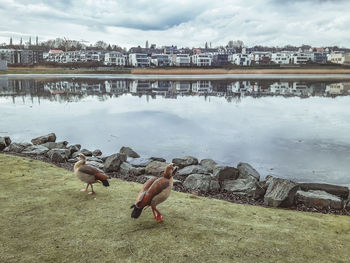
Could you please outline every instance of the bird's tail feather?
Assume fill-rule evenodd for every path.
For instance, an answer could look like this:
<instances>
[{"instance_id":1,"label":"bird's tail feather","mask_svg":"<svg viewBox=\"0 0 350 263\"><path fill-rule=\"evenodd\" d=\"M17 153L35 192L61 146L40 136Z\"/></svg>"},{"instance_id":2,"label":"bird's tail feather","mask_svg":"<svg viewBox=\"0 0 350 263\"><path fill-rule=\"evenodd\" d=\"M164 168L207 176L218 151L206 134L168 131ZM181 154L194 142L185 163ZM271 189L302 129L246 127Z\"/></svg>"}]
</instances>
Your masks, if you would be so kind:
<instances>
[{"instance_id":1,"label":"bird's tail feather","mask_svg":"<svg viewBox=\"0 0 350 263\"><path fill-rule=\"evenodd\" d=\"M133 205L129 208L133 208L133 210L131 214L131 217L136 219L137 218L141 215L143 208L139 208L135 205Z\"/></svg>"}]
</instances>

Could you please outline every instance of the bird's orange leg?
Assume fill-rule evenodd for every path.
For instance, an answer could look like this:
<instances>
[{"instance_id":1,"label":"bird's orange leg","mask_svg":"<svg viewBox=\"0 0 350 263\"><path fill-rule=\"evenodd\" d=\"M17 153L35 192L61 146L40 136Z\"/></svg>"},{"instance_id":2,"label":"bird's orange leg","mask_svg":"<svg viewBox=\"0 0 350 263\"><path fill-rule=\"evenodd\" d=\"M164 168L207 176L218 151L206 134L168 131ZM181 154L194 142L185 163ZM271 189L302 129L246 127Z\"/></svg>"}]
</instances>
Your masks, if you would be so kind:
<instances>
[{"instance_id":1,"label":"bird's orange leg","mask_svg":"<svg viewBox=\"0 0 350 263\"><path fill-rule=\"evenodd\" d=\"M91 195L96 193L94 191L93 189L93 186L94 185L90 184L91 188L91 192L87 193Z\"/></svg>"},{"instance_id":2,"label":"bird's orange leg","mask_svg":"<svg viewBox=\"0 0 350 263\"><path fill-rule=\"evenodd\" d=\"M162 222L163 220L163 218L160 212L158 212L160 211L155 208L157 207L154 207L154 209L156 212L157 213L156 220Z\"/></svg>"},{"instance_id":3,"label":"bird's orange leg","mask_svg":"<svg viewBox=\"0 0 350 263\"><path fill-rule=\"evenodd\" d=\"M155 219L158 220L157 217L157 213L156 215L155 208L152 206L151 206L153 214Z\"/></svg>"},{"instance_id":4,"label":"bird's orange leg","mask_svg":"<svg viewBox=\"0 0 350 263\"><path fill-rule=\"evenodd\" d=\"M88 189L89 184L87 184L86 187L80 190L82 192L86 192Z\"/></svg>"}]
</instances>

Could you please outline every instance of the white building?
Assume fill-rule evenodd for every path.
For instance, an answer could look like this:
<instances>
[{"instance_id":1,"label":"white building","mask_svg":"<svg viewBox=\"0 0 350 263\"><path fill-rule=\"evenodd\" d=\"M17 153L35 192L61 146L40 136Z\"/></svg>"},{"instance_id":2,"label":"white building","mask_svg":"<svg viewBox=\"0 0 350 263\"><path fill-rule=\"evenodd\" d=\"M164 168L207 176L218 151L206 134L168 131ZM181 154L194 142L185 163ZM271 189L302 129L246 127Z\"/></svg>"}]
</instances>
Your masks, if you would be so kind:
<instances>
[{"instance_id":1,"label":"white building","mask_svg":"<svg viewBox=\"0 0 350 263\"><path fill-rule=\"evenodd\" d=\"M190 66L191 62L191 59L189 55L187 54L178 54L173 56L173 65L178 66Z\"/></svg>"},{"instance_id":2,"label":"white building","mask_svg":"<svg viewBox=\"0 0 350 263\"><path fill-rule=\"evenodd\" d=\"M152 54L151 59L151 61L150 61L152 65L159 67L165 66L169 66L171 63L171 59L170 61L169 55L165 54Z\"/></svg>"},{"instance_id":3,"label":"white building","mask_svg":"<svg viewBox=\"0 0 350 263\"><path fill-rule=\"evenodd\" d=\"M310 61L312 60L312 53L305 53L299 52L301 53L297 52L299 53L295 53L291 55L291 62L294 64L305 64Z\"/></svg>"},{"instance_id":4,"label":"white building","mask_svg":"<svg viewBox=\"0 0 350 263\"><path fill-rule=\"evenodd\" d=\"M244 66L249 66L251 63L250 55L248 54L244 54L239 53L235 54L229 55L228 59L232 64Z\"/></svg>"},{"instance_id":5,"label":"white building","mask_svg":"<svg viewBox=\"0 0 350 263\"><path fill-rule=\"evenodd\" d=\"M121 53L116 51L112 51L105 54L104 59L104 65L113 66L125 66L126 64L126 60L125 56Z\"/></svg>"},{"instance_id":6,"label":"white building","mask_svg":"<svg viewBox=\"0 0 350 263\"><path fill-rule=\"evenodd\" d=\"M350 64L350 53L331 53L329 57L330 62L338 64Z\"/></svg>"},{"instance_id":7,"label":"white building","mask_svg":"<svg viewBox=\"0 0 350 263\"><path fill-rule=\"evenodd\" d=\"M262 58L267 58L271 59L271 53L269 52L263 52L255 51L248 55L252 62L253 60L255 63L256 64L260 64L260 62L264 59Z\"/></svg>"},{"instance_id":8,"label":"white building","mask_svg":"<svg viewBox=\"0 0 350 263\"><path fill-rule=\"evenodd\" d=\"M212 58L211 54L201 53L200 54L196 54L191 56L192 64L197 66L202 67L211 66L212 62Z\"/></svg>"},{"instance_id":9,"label":"white building","mask_svg":"<svg viewBox=\"0 0 350 263\"><path fill-rule=\"evenodd\" d=\"M150 65L150 60L147 54L137 53L131 53L133 54L129 54L129 65L135 67L149 67Z\"/></svg>"},{"instance_id":10,"label":"white building","mask_svg":"<svg viewBox=\"0 0 350 263\"><path fill-rule=\"evenodd\" d=\"M210 93L214 90L213 89L211 81L207 80L199 80L201 81L196 81L192 83L192 91L196 93Z\"/></svg>"},{"instance_id":11,"label":"white building","mask_svg":"<svg viewBox=\"0 0 350 263\"><path fill-rule=\"evenodd\" d=\"M272 53L271 58L271 62L273 62L277 64L290 64L291 54L286 52L279 52L277 53Z\"/></svg>"},{"instance_id":12,"label":"white building","mask_svg":"<svg viewBox=\"0 0 350 263\"><path fill-rule=\"evenodd\" d=\"M276 82L270 85L270 92L274 94L287 95L291 92L290 86L288 82Z\"/></svg>"},{"instance_id":13,"label":"white building","mask_svg":"<svg viewBox=\"0 0 350 263\"><path fill-rule=\"evenodd\" d=\"M0 70L7 70L7 61L5 60L0 60Z\"/></svg>"}]
</instances>

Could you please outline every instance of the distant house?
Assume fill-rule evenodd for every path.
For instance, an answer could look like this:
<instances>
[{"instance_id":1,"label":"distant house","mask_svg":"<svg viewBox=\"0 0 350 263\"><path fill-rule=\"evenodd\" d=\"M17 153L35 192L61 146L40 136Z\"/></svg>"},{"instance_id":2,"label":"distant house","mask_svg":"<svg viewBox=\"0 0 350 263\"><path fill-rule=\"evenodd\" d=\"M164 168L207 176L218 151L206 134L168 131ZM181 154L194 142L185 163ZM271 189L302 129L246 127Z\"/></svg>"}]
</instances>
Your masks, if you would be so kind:
<instances>
[{"instance_id":1,"label":"distant house","mask_svg":"<svg viewBox=\"0 0 350 263\"><path fill-rule=\"evenodd\" d=\"M129 65L135 67L149 67L150 65L150 60L147 54L137 53L131 53L133 54L129 54Z\"/></svg>"},{"instance_id":2,"label":"distant house","mask_svg":"<svg viewBox=\"0 0 350 263\"><path fill-rule=\"evenodd\" d=\"M192 83L192 91L196 93L205 93L203 94L211 93L213 91L213 87L211 81L209 80L199 80L201 81L196 81Z\"/></svg>"},{"instance_id":3,"label":"distant house","mask_svg":"<svg viewBox=\"0 0 350 263\"><path fill-rule=\"evenodd\" d=\"M0 70L2 70L3 71L8 69L7 66L7 61L5 60L0 60Z\"/></svg>"},{"instance_id":4,"label":"distant house","mask_svg":"<svg viewBox=\"0 0 350 263\"><path fill-rule=\"evenodd\" d=\"M191 56L192 64L197 66L200 67L207 67L212 65L212 58L210 54L200 53L201 54L196 54Z\"/></svg>"},{"instance_id":5,"label":"distant house","mask_svg":"<svg viewBox=\"0 0 350 263\"><path fill-rule=\"evenodd\" d=\"M104 57L104 65L113 66L125 66L126 64L126 59L124 55L122 53L114 51L112 51L107 53L106 53Z\"/></svg>"},{"instance_id":6,"label":"distant house","mask_svg":"<svg viewBox=\"0 0 350 263\"><path fill-rule=\"evenodd\" d=\"M228 59L228 54L215 54L214 56L213 54L213 59L212 64L215 66L221 66L230 64L229 60Z\"/></svg>"},{"instance_id":7,"label":"distant house","mask_svg":"<svg viewBox=\"0 0 350 263\"><path fill-rule=\"evenodd\" d=\"M173 65L182 67L185 66L190 66L191 62L191 58L190 58L189 54L178 54L173 56Z\"/></svg>"},{"instance_id":8,"label":"distant house","mask_svg":"<svg viewBox=\"0 0 350 263\"><path fill-rule=\"evenodd\" d=\"M323 52L313 52L311 58L312 61L319 64L323 64L327 63L327 53Z\"/></svg>"},{"instance_id":9,"label":"distant house","mask_svg":"<svg viewBox=\"0 0 350 263\"><path fill-rule=\"evenodd\" d=\"M256 64L267 64L271 62L271 54L270 52L254 51L250 54L250 60Z\"/></svg>"},{"instance_id":10,"label":"distant house","mask_svg":"<svg viewBox=\"0 0 350 263\"><path fill-rule=\"evenodd\" d=\"M306 63L311 61L312 53L300 52L299 52L291 55L291 62L294 64L306 64Z\"/></svg>"},{"instance_id":11,"label":"distant house","mask_svg":"<svg viewBox=\"0 0 350 263\"><path fill-rule=\"evenodd\" d=\"M340 53L331 53L330 56L330 62L338 64L350 64L350 53L342 53L338 52Z\"/></svg>"},{"instance_id":12,"label":"distant house","mask_svg":"<svg viewBox=\"0 0 350 263\"><path fill-rule=\"evenodd\" d=\"M171 63L171 59L170 61L169 55L163 54L152 54L151 59L151 64L158 67L169 66Z\"/></svg>"},{"instance_id":13,"label":"distant house","mask_svg":"<svg viewBox=\"0 0 350 263\"><path fill-rule=\"evenodd\" d=\"M163 47L164 51L164 54L175 54L179 53L178 48L177 50L177 46L165 46Z\"/></svg>"},{"instance_id":14,"label":"distant house","mask_svg":"<svg viewBox=\"0 0 350 263\"><path fill-rule=\"evenodd\" d=\"M271 62L278 64L290 64L291 60L291 54L288 52L279 52L277 53L272 53L271 56Z\"/></svg>"},{"instance_id":15,"label":"distant house","mask_svg":"<svg viewBox=\"0 0 350 263\"><path fill-rule=\"evenodd\" d=\"M233 54L229 56L229 60L232 64L244 66L249 66L251 64L251 60L249 54L243 54L239 53L237 54Z\"/></svg>"}]
</instances>

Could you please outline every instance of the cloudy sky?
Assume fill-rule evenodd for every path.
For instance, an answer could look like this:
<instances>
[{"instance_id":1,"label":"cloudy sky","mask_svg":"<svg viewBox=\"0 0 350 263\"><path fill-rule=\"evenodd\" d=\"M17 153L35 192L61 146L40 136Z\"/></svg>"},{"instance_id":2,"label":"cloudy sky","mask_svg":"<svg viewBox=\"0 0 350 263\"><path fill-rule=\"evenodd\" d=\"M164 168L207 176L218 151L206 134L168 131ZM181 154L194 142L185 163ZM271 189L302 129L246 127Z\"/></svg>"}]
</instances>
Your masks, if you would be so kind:
<instances>
[{"instance_id":1,"label":"cloudy sky","mask_svg":"<svg viewBox=\"0 0 350 263\"><path fill-rule=\"evenodd\" d=\"M26 42L30 35L33 39L38 35L39 41L63 37L76 40L85 40L92 44L99 40L125 47L145 45L146 40L159 46L172 44L187 47L204 46L205 42L211 42L213 46L225 45L230 40L242 40L246 46L261 45L277 46L309 44L315 46L335 45L350 47L350 0L344 0L199 0L96 0L0 0L0 43L9 42L9 38L13 37L14 43L18 43L21 36Z\"/></svg>"}]
</instances>

